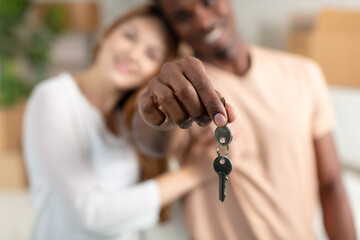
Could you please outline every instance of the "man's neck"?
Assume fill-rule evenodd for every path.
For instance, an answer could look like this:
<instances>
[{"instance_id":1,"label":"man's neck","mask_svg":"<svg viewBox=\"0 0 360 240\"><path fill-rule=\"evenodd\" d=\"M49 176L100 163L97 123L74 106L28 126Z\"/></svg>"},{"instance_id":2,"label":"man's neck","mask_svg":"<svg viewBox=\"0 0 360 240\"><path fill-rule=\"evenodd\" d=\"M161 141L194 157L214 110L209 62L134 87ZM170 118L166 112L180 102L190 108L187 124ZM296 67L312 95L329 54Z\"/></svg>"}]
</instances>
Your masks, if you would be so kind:
<instances>
[{"instance_id":1,"label":"man's neck","mask_svg":"<svg viewBox=\"0 0 360 240\"><path fill-rule=\"evenodd\" d=\"M204 55L196 54L196 58L197 57L202 60L212 64L224 70L235 74L240 76L246 74L250 67L250 56L249 51L247 47L241 39L237 42L239 43L234 45L232 49L230 49L222 54L216 55L217 54L209 55Z\"/></svg>"}]
</instances>

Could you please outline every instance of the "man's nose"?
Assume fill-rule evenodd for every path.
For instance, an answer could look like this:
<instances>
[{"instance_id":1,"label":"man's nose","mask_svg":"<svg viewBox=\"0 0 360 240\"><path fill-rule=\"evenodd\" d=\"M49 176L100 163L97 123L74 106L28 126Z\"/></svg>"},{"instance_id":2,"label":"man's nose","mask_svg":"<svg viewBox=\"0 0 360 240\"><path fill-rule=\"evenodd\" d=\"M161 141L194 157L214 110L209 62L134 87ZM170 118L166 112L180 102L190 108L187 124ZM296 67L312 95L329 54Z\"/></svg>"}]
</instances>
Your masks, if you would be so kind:
<instances>
[{"instance_id":1,"label":"man's nose","mask_svg":"<svg viewBox=\"0 0 360 240\"><path fill-rule=\"evenodd\" d=\"M197 8L195 11L195 25L198 31L202 33L206 33L207 32L213 27L213 23L212 19L211 14L208 10L203 7L197 7Z\"/></svg>"}]
</instances>

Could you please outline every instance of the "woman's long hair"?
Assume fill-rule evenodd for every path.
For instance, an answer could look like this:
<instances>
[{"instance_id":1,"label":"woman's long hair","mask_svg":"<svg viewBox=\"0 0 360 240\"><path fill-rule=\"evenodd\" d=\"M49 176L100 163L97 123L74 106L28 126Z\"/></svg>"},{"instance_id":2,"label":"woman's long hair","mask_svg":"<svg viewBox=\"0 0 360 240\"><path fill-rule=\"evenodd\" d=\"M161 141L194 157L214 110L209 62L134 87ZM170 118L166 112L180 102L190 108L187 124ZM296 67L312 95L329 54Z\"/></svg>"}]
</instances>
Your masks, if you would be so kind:
<instances>
[{"instance_id":1,"label":"woman's long hair","mask_svg":"<svg viewBox=\"0 0 360 240\"><path fill-rule=\"evenodd\" d=\"M107 37L120 25L134 17L145 16L158 17L164 26L166 36L167 52L164 62L174 59L177 55L179 40L173 32L163 16L161 11L157 5L146 5L137 8L120 17L111 24L100 36L95 46L93 53L93 61L95 61L101 46L101 40ZM148 157L137 150L137 154L140 165L140 175L142 181L153 178L168 171L168 161L166 157L156 159ZM119 110L123 112L126 117L126 126L128 131L131 132L131 120L137 103L135 93L138 89L135 89L125 93L124 97L119 100L115 110ZM160 215L160 221L165 221L169 218L171 210L170 206L162 208ZM160 71L159 67L158 71Z\"/></svg>"},{"instance_id":2,"label":"woman's long hair","mask_svg":"<svg viewBox=\"0 0 360 240\"><path fill-rule=\"evenodd\" d=\"M155 4L150 4L148 5L144 5L136 8L130 11L116 19L113 23L102 32L95 45L93 52L93 62L96 58L98 53L101 46L101 41L107 37L120 25L135 17L144 16L149 16L155 17L159 19L163 25L165 30L167 49L167 55L165 59L165 62L170 60L176 57L179 43L179 40L175 33L165 18L159 6Z\"/></svg>"},{"instance_id":3,"label":"woman's long hair","mask_svg":"<svg viewBox=\"0 0 360 240\"><path fill-rule=\"evenodd\" d=\"M157 158L152 158L145 155L138 150L136 150L138 158L141 168L140 172L140 176L142 181L153 178L162 174L168 171L168 161L167 157ZM134 93L126 102L123 108L123 112L125 115L125 123L128 131L131 132L132 123L132 117L136 108L137 104L137 97ZM161 209L160 216L160 221L162 222L166 221L170 218L171 210L171 206L166 206Z\"/></svg>"},{"instance_id":4,"label":"woman's long hair","mask_svg":"<svg viewBox=\"0 0 360 240\"><path fill-rule=\"evenodd\" d=\"M168 61L172 60L178 57L179 39L165 18L159 6L155 4L148 4L136 8L130 11L116 19L113 23L102 32L95 44L93 51L92 61L94 62L98 55L100 49L102 40L109 36L117 27L135 17L143 16L147 17L154 17L158 18L164 27L164 31L167 48L167 53L164 60L164 63ZM121 109L124 105L128 99L138 89L134 89L129 91L125 93L123 98L119 100L114 110ZM160 71L160 66L158 72ZM150 81L150 79L147 80Z\"/></svg>"}]
</instances>

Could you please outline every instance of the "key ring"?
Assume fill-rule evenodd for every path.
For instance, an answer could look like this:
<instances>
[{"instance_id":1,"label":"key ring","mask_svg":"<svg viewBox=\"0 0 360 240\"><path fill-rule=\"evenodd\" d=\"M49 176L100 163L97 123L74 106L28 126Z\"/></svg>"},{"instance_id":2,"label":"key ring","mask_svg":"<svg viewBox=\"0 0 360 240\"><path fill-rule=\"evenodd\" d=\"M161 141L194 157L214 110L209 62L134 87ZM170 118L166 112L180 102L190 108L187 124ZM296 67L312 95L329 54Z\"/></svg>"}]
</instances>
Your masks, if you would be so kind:
<instances>
[{"instance_id":1,"label":"key ring","mask_svg":"<svg viewBox=\"0 0 360 240\"><path fill-rule=\"evenodd\" d=\"M224 106L225 108L227 104L225 98L223 97L221 97L221 100Z\"/></svg>"},{"instance_id":2,"label":"key ring","mask_svg":"<svg viewBox=\"0 0 360 240\"><path fill-rule=\"evenodd\" d=\"M217 151L218 157L214 160L213 165L214 170L218 174L219 178L219 199L222 203L225 200L226 196L225 189L226 191L226 182L229 178L227 176L231 173L232 169L232 164L229 158L227 157L229 153L229 145L232 140L232 133L230 129L226 126L227 124L225 126L221 127L217 127L215 130L214 136L216 141L219 145L218 144ZM220 153L220 150L221 146L226 146L226 153L223 157ZM224 105L224 107L226 106L226 102L224 97L221 97L221 100Z\"/></svg>"},{"instance_id":3,"label":"key ring","mask_svg":"<svg viewBox=\"0 0 360 240\"><path fill-rule=\"evenodd\" d=\"M224 97L221 97L221 100L225 108L227 105L227 103ZM228 123L227 121L225 127L226 125L227 127Z\"/></svg>"},{"instance_id":4,"label":"key ring","mask_svg":"<svg viewBox=\"0 0 360 240\"><path fill-rule=\"evenodd\" d=\"M220 147L223 145L219 144L217 148L217 151L218 157L222 156L220 153ZM227 157L229 153L229 145L226 145L226 147L227 149L225 154L224 157Z\"/></svg>"}]
</instances>

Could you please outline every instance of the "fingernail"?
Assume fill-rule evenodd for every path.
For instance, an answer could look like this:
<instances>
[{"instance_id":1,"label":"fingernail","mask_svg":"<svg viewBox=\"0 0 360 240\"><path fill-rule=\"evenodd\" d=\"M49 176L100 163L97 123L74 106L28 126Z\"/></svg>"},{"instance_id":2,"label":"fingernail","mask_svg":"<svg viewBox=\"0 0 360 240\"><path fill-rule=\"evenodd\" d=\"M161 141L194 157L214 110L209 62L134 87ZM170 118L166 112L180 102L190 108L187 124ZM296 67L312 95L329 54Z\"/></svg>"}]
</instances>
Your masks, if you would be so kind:
<instances>
[{"instance_id":1,"label":"fingernail","mask_svg":"<svg viewBox=\"0 0 360 240\"><path fill-rule=\"evenodd\" d=\"M186 129L191 127L192 125L192 121L193 123L192 118L191 120L190 118L178 124L179 127L183 129Z\"/></svg>"},{"instance_id":2,"label":"fingernail","mask_svg":"<svg viewBox=\"0 0 360 240\"><path fill-rule=\"evenodd\" d=\"M212 119L211 120L210 116L206 115L203 116L196 119L195 120L198 125L203 127L207 126L211 123Z\"/></svg>"},{"instance_id":3,"label":"fingernail","mask_svg":"<svg viewBox=\"0 0 360 240\"><path fill-rule=\"evenodd\" d=\"M214 116L214 121L217 126L220 127L221 127L226 125L226 118L222 115L224 114L218 113Z\"/></svg>"}]
</instances>

